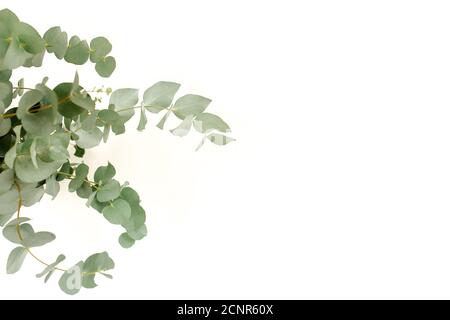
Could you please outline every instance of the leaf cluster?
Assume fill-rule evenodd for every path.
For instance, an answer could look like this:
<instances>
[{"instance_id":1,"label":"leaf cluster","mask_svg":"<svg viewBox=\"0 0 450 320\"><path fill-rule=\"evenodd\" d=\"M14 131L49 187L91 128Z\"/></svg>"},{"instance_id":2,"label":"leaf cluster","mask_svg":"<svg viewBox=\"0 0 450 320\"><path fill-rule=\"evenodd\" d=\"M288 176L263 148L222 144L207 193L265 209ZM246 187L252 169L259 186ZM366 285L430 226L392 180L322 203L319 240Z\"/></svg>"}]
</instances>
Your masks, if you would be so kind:
<instances>
[{"instance_id":1,"label":"leaf cluster","mask_svg":"<svg viewBox=\"0 0 450 320\"><path fill-rule=\"evenodd\" d=\"M111 134L119 135L125 133L127 123L137 114L139 118L137 129L142 132L148 124L148 117L162 114L156 126L161 129L165 128L167 120L172 114L180 123L169 131L174 135L184 137L193 129L202 135L201 147L206 140L218 145L226 145L234 140L226 135L230 130L229 125L218 116L206 111L212 100L195 94L178 95L180 83L161 81L141 92L136 88L100 89L87 90L82 86L78 72L72 80L51 86L47 77L33 86L25 86L25 80L20 78L15 85L12 80L13 72L22 67L28 68L41 66L47 53L53 54L57 59L76 65L94 63L96 72L102 77L110 77L116 67L116 60L111 54L113 45L104 37L98 37L88 41L76 36L70 36L59 27L52 27L41 36L33 27L22 21L9 9L0 10L0 225L3 229L3 236L16 246L12 251L7 262L7 272L13 274L19 270L27 256L31 256L46 267L37 277L45 277L45 283L55 271L63 271L59 284L64 293L75 294L82 288L96 288L95 278L98 273L110 278L106 272L114 268L114 263L107 253L97 253L67 270L58 266L66 259L61 253L53 263L46 263L32 252L33 248L45 245L55 240L55 234L44 231L36 232L30 224L30 219L20 215L21 208L36 205L46 193L54 199L60 193L62 181L68 180L68 190L86 201L86 205L94 209L110 223L121 227L123 231L117 235L119 244L128 249L147 235L146 215L137 192L126 183L122 183L115 179L116 169L109 163L93 171L83 159L89 150L108 140Z\"/></svg>"}]
</instances>

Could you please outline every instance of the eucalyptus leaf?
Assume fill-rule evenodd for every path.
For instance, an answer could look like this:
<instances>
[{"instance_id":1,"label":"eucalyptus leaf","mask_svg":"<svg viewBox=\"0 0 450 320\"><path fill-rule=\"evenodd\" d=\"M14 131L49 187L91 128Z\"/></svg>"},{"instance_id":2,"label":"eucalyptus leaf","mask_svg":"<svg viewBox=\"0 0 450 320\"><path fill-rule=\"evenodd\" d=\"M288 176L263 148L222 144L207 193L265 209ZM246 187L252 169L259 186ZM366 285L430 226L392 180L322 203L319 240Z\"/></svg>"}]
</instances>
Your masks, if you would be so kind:
<instances>
[{"instance_id":1,"label":"eucalyptus leaf","mask_svg":"<svg viewBox=\"0 0 450 320\"><path fill-rule=\"evenodd\" d=\"M106 78L110 77L115 70L116 68L116 61L114 57L109 56L103 59L102 59L96 63L95 69L100 76Z\"/></svg>"},{"instance_id":2,"label":"eucalyptus leaf","mask_svg":"<svg viewBox=\"0 0 450 320\"><path fill-rule=\"evenodd\" d=\"M135 244L135 240L130 237L127 233L123 233L119 238L119 242L122 247L126 249L130 248Z\"/></svg>"},{"instance_id":3,"label":"eucalyptus leaf","mask_svg":"<svg viewBox=\"0 0 450 320\"><path fill-rule=\"evenodd\" d=\"M104 185L100 187L97 192L97 200L101 202L107 202L118 198L120 194L121 190L121 187L118 181L113 180L108 182Z\"/></svg>"},{"instance_id":4,"label":"eucalyptus leaf","mask_svg":"<svg viewBox=\"0 0 450 320\"><path fill-rule=\"evenodd\" d=\"M108 221L113 224L117 224L120 225L126 222L131 216L131 208L127 201L120 199L118 199L114 201L108 206L103 209L103 214Z\"/></svg>"},{"instance_id":5,"label":"eucalyptus leaf","mask_svg":"<svg viewBox=\"0 0 450 320\"><path fill-rule=\"evenodd\" d=\"M19 271L23 263L28 252L25 248L21 247L16 247L10 254L8 258L7 265L7 274L13 274Z\"/></svg>"},{"instance_id":6,"label":"eucalyptus leaf","mask_svg":"<svg viewBox=\"0 0 450 320\"><path fill-rule=\"evenodd\" d=\"M195 119L194 123L194 127L197 131L201 133L205 133L210 131L212 130L216 130L221 132L226 133L230 131L230 129L229 125L218 116L213 114L207 113L200 113Z\"/></svg>"},{"instance_id":7,"label":"eucalyptus leaf","mask_svg":"<svg viewBox=\"0 0 450 320\"><path fill-rule=\"evenodd\" d=\"M106 166L102 166L97 169L94 175L94 180L96 183L100 183L105 184L109 182L116 175L116 171L114 167L111 163L107 163L109 164Z\"/></svg>"},{"instance_id":8,"label":"eucalyptus leaf","mask_svg":"<svg viewBox=\"0 0 450 320\"><path fill-rule=\"evenodd\" d=\"M139 95L138 97L139 91L136 89L125 88L123 89L119 89L113 92L110 98L110 105L114 106L114 111L116 111L124 122L130 119L134 115L134 111L133 107L138 103Z\"/></svg>"},{"instance_id":9,"label":"eucalyptus leaf","mask_svg":"<svg viewBox=\"0 0 450 320\"><path fill-rule=\"evenodd\" d=\"M82 65L87 62L89 58L90 52L89 44L84 40L80 40L77 36L73 36L70 40L67 50L65 53L64 58L67 62L78 65Z\"/></svg>"},{"instance_id":10,"label":"eucalyptus leaf","mask_svg":"<svg viewBox=\"0 0 450 320\"><path fill-rule=\"evenodd\" d=\"M8 169L0 173L0 195L10 190L11 188L14 184L14 171L10 169Z\"/></svg>"},{"instance_id":11,"label":"eucalyptus leaf","mask_svg":"<svg viewBox=\"0 0 450 320\"><path fill-rule=\"evenodd\" d=\"M54 263L49 264L42 272L36 275L37 278L40 278L46 276L45 281L46 283L49 279L49 275L51 276L55 270L56 267L67 258L63 255L59 255Z\"/></svg>"},{"instance_id":12,"label":"eucalyptus leaf","mask_svg":"<svg viewBox=\"0 0 450 320\"><path fill-rule=\"evenodd\" d=\"M70 192L74 192L79 188L82 186L86 179L89 172L89 168L86 164L81 164L76 168L75 173L75 178L70 181L69 186L69 190Z\"/></svg>"},{"instance_id":13,"label":"eucalyptus leaf","mask_svg":"<svg viewBox=\"0 0 450 320\"><path fill-rule=\"evenodd\" d=\"M51 196L52 196L53 201L54 200L60 191L60 187L59 183L56 179L56 173L48 178L47 179L45 185L46 185L45 192Z\"/></svg>"},{"instance_id":14,"label":"eucalyptus leaf","mask_svg":"<svg viewBox=\"0 0 450 320\"><path fill-rule=\"evenodd\" d=\"M183 96L176 101L174 105L173 110L174 114L181 119L183 119L189 115L196 116L205 111L211 102L211 100L207 98L197 95L189 94L184 96Z\"/></svg>"},{"instance_id":15,"label":"eucalyptus leaf","mask_svg":"<svg viewBox=\"0 0 450 320\"><path fill-rule=\"evenodd\" d=\"M62 291L69 295L75 295L81 290L82 286L82 282L83 274L82 276L83 268L84 263L81 261L65 272L63 274L60 279L58 283Z\"/></svg>"},{"instance_id":16,"label":"eucalyptus leaf","mask_svg":"<svg viewBox=\"0 0 450 320\"><path fill-rule=\"evenodd\" d=\"M49 53L54 53L58 59L63 59L66 53L68 45L68 36L66 32L62 32L60 26L55 27L51 28L44 34L44 39L46 42L46 48Z\"/></svg>"},{"instance_id":17,"label":"eucalyptus leaf","mask_svg":"<svg viewBox=\"0 0 450 320\"><path fill-rule=\"evenodd\" d=\"M109 41L109 40L104 37L97 37L90 42L90 50L91 48L90 58L91 62L97 63L98 62L103 59L107 57L107 55L111 52L112 48L112 44Z\"/></svg>"},{"instance_id":18,"label":"eucalyptus leaf","mask_svg":"<svg viewBox=\"0 0 450 320\"><path fill-rule=\"evenodd\" d=\"M177 136L182 137L186 136L189 132L192 126L193 122L193 116L191 115L189 115L181 122L179 126L171 130L171 133Z\"/></svg>"},{"instance_id":19,"label":"eucalyptus leaf","mask_svg":"<svg viewBox=\"0 0 450 320\"><path fill-rule=\"evenodd\" d=\"M212 133L214 134L210 134L207 136L208 140L209 140L213 143L220 146L226 145L236 140L232 138L221 134Z\"/></svg>"},{"instance_id":20,"label":"eucalyptus leaf","mask_svg":"<svg viewBox=\"0 0 450 320\"><path fill-rule=\"evenodd\" d=\"M180 84L172 82L161 81L155 84L149 88L144 92L143 104L147 110L154 113L158 113L162 110L167 109L171 104L175 95L180 88Z\"/></svg>"}]
</instances>

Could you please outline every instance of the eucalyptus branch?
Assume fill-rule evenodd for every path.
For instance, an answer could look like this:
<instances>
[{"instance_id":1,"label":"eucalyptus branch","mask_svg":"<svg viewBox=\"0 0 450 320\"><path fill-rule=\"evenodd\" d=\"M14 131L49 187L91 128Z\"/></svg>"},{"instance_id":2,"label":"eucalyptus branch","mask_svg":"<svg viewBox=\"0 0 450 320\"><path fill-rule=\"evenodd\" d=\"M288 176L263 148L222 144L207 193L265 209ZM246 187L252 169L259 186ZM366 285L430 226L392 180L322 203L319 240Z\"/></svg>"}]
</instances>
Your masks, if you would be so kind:
<instances>
[{"instance_id":1,"label":"eucalyptus branch","mask_svg":"<svg viewBox=\"0 0 450 320\"><path fill-rule=\"evenodd\" d=\"M128 249L147 236L146 213L137 192L126 183L122 184L115 179L116 169L109 162L92 172L83 160L87 151L98 146L102 141L106 143L111 134L119 135L125 133L129 121L138 115L138 130L142 132L146 128L149 116L164 113L157 127L163 130L170 115L179 120L177 126L168 132L181 138L191 131L197 131L202 137L201 147L207 141L222 146L234 141L226 135L231 131L229 125L217 115L206 112L212 100L196 94L186 94L179 96L180 84L174 82L160 81L144 90L141 96L139 89L127 88L114 90L104 87L87 90L80 84L80 77L76 71L73 80L49 87L47 78L34 85L26 85L23 78L13 85L10 77L22 67L41 67L45 54L53 54L59 59L73 65L82 65L90 61L100 77L106 78L112 75L116 67L116 59L111 55L112 45L105 37L97 37L88 42L76 36L71 37L59 27L50 28L42 37L33 27L23 22L9 9L0 10L0 22L2 37L5 41L0 54L0 221L5 239L16 245L7 259L7 273L12 274L19 271L26 257L30 256L46 268L36 276L47 282L56 271L63 272L57 284L67 294L76 294L83 288L95 288L98 274L111 278L106 272L114 269L115 264L107 252L95 253L70 268L58 267L66 258L61 253L51 264L33 253L33 248L45 245L55 240L55 234L45 231L35 232L28 218L22 216L21 209L37 204L46 193L54 199L60 192L62 180L69 180L68 191L87 201L86 205L102 214L106 221L123 228L117 240L122 247ZM100 108L103 98L109 99L107 108ZM79 163L74 163L73 157L80 158Z\"/></svg>"}]
</instances>

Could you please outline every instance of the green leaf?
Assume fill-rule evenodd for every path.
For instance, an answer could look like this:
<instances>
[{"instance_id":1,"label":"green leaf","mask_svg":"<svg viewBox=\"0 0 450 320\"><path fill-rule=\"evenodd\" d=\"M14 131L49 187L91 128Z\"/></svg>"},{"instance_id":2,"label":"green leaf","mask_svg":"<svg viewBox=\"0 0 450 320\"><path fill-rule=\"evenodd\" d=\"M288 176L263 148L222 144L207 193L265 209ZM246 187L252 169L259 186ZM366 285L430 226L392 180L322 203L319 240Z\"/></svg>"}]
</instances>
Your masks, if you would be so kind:
<instances>
[{"instance_id":1,"label":"green leaf","mask_svg":"<svg viewBox=\"0 0 450 320\"><path fill-rule=\"evenodd\" d=\"M60 191L60 186L57 180L56 179L56 174L55 174L47 178L45 185L46 185L45 192L51 196L54 200Z\"/></svg>"},{"instance_id":2,"label":"green leaf","mask_svg":"<svg viewBox=\"0 0 450 320\"><path fill-rule=\"evenodd\" d=\"M18 207L18 203L19 197L17 189L13 187L13 188L8 191L4 193L0 194L0 216L9 217L4 219L7 220L11 219L12 214L16 212Z\"/></svg>"},{"instance_id":3,"label":"green leaf","mask_svg":"<svg viewBox=\"0 0 450 320\"><path fill-rule=\"evenodd\" d=\"M45 180L58 170L66 161L67 159L58 160L53 161L50 155L50 146L61 148L67 148L69 141L69 135L66 133L55 133L45 139L39 140L37 146L37 159L36 159L39 169L36 169L32 162L29 147L32 141L28 140L22 144L18 145L19 154L14 163L14 168L19 179L26 183L33 183Z\"/></svg>"},{"instance_id":4,"label":"green leaf","mask_svg":"<svg viewBox=\"0 0 450 320\"><path fill-rule=\"evenodd\" d=\"M96 201L96 196L97 192L95 191L93 192L89 195L88 200L86 203L86 206L89 207L91 206L94 201Z\"/></svg>"},{"instance_id":5,"label":"green leaf","mask_svg":"<svg viewBox=\"0 0 450 320\"><path fill-rule=\"evenodd\" d=\"M62 291L70 295L75 295L81 290L82 286L82 279L83 265L85 264L81 261L65 272L61 277L58 283Z\"/></svg>"},{"instance_id":6,"label":"green leaf","mask_svg":"<svg viewBox=\"0 0 450 320\"><path fill-rule=\"evenodd\" d=\"M85 111L85 109L77 105L70 100L70 98L72 87L72 83L62 83L55 87L54 91L57 95L58 99L60 102L58 105L58 112L63 116L67 118L72 118L72 119L76 117Z\"/></svg>"},{"instance_id":7,"label":"green leaf","mask_svg":"<svg viewBox=\"0 0 450 320\"><path fill-rule=\"evenodd\" d=\"M68 62L77 65L82 65L88 61L90 53L90 49L88 44L86 40L81 41L79 37L75 36L74 36L70 39L69 44L67 50L65 54L64 59Z\"/></svg>"},{"instance_id":8,"label":"green leaf","mask_svg":"<svg viewBox=\"0 0 450 320\"><path fill-rule=\"evenodd\" d=\"M183 119L187 116L191 115L196 116L205 111L211 102L211 100L207 98L197 95L188 94L178 99L175 103L173 109L174 114L181 119Z\"/></svg>"},{"instance_id":9,"label":"green leaf","mask_svg":"<svg viewBox=\"0 0 450 320\"><path fill-rule=\"evenodd\" d=\"M66 53L68 45L68 36L66 32L62 32L60 27L53 27L46 32L43 37L46 42L46 48L49 53L54 53L58 59L63 59Z\"/></svg>"},{"instance_id":10,"label":"green leaf","mask_svg":"<svg viewBox=\"0 0 450 320\"><path fill-rule=\"evenodd\" d=\"M22 217L15 219L10 221L6 226L7 227L11 227L11 226L15 227L16 225L20 225L31 220L30 218Z\"/></svg>"},{"instance_id":11,"label":"green leaf","mask_svg":"<svg viewBox=\"0 0 450 320\"><path fill-rule=\"evenodd\" d=\"M2 9L0 12L0 22L2 22L6 25L3 26L9 31L11 31L13 26L20 20L18 18L11 10L7 9Z\"/></svg>"},{"instance_id":12,"label":"green leaf","mask_svg":"<svg viewBox=\"0 0 450 320\"><path fill-rule=\"evenodd\" d=\"M11 70L1 70L0 73L0 82L8 81L11 78L12 72Z\"/></svg>"},{"instance_id":13,"label":"green leaf","mask_svg":"<svg viewBox=\"0 0 450 320\"><path fill-rule=\"evenodd\" d=\"M11 127L11 123L10 119L4 119L0 118L0 137L4 136L8 133L10 132Z\"/></svg>"},{"instance_id":14,"label":"green leaf","mask_svg":"<svg viewBox=\"0 0 450 320\"><path fill-rule=\"evenodd\" d=\"M144 92L143 104L148 111L155 113L157 113L165 109L169 108L172 102L175 95L180 88L180 84L172 82L158 82Z\"/></svg>"},{"instance_id":15,"label":"green leaf","mask_svg":"<svg viewBox=\"0 0 450 320\"><path fill-rule=\"evenodd\" d=\"M29 184L19 184L21 189L22 198L22 202L23 206L27 207L31 207L32 206L41 200L45 192L43 186L40 186L33 183Z\"/></svg>"},{"instance_id":16,"label":"green leaf","mask_svg":"<svg viewBox=\"0 0 450 320\"><path fill-rule=\"evenodd\" d=\"M29 183L33 183L45 180L57 171L61 166L65 162L61 161L45 162L37 158L38 169L36 169L31 160L31 154L26 154L17 157L15 161L14 168L15 168L17 177L24 182Z\"/></svg>"},{"instance_id":17,"label":"green leaf","mask_svg":"<svg viewBox=\"0 0 450 320\"><path fill-rule=\"evenodd\" d=\"M139 195L138 194L135 190L130 187L126 187L122 189L120 196L124 199L131 205L139 205L140 201Z\"/></svg>"},{"instance_id":18,"label":"green leaf","mask_svg":"<svg viewBox=\"0 0 450 320\"><path fill-rule=\"evenodd\" d=\"M97 192L97 200L101 202L107 202L116 199L120 196L121 188L121 187L118 181L112 180L107 183L99 188Z\"/></svg>"},{"instance_id":19,"label":"green leaf","mask_svg":"<svg viewBox=\"0 0 450 320\"><path fill-rule=\"evenodd\" d=\"M90 58L91 62L96 63L105 58L112 50L112 46L110 42L106 38L102 37L98 37L94 39L93 39L90 44L91 51Z\"/></svg>"},{"instance_id":20,"label":"green leaf","mask_svg":"<svg viewBox=\"0 0 450 320\"><path fill-rule=\"evenodd\" d=\"M83 267L83 272L88 273L96 273L111 270L115 267L114 261L110 258L107 252L102 252L104 253L99 253L92 255L86 259L86 260Z\"/></svg>"},{"instance_id":21,"label":"green leaf","mask_svg":"<svg viewBox=\"0 0 450 320\"><path fill-rule=\"evenodd\" d=\"M4 226L11 218L14 214L10 214L6 215L0 215L0 226Z\"/></svg>"},{"instance_id":22,"label":"green leaf","mask_svg":"<svg viewBox=\"0 0 450 320\"><path fill-rule=\"evenodd\" d=\"M170 130L171 133L179 137L183 137L187 135L189 133L192 126L193 121L193 117L194 116L190 115L183 120L177 128Z\"/></svg>"},{"instance_id":23,"label":"green leaf","mask_svg":"<svg viewBox=\"0 0 450 320\"><path fill-rule=\"evenodd\" d=\"M39 247L53 241L56 237L52 233L48 232L39 232L35 233L31 225L27 224L21 224L19 228L23 239L23 243L19 237L16 229L16 225L4 227L3 232L4 237L8 240L14 243L18 244L22 244L27 247L31 248L35 247Z\"/></svg>"},{"instance_id":24,"label":"green leaf","mask_svg":"<svg viewBox=\"0 0 450 320\"><path fill-rule=\"evenodd\" d=\"M89 95L81 93L77 91L71 93L70 101L74 103L76 105L82 108L91 112L94 111L95 107L95 103L91 98Z\"/></svg>"},{"instance_id":25,"label":"green leaf","mask_svg":"<svg viewBox=\"0 0 450 320\"><path fill-rule=\"evenodd\" d=\"M97 169L94 175L94 181L97 183L107 184L116 174L116 170L112 164L108 163L108 165L106 166L102 166Z\"/></svg>"},{"instance_id":26,"label":"green leaf","mask_svg":"<svg viewBox=\"0 0 450 320\"><path fill-rule=\"evenodd\" d=\"M94 254L87 259L84 264L83 271L84 272L82 285L86 288L94 288L98 285L95 282L95 278L98 273L110 270L114 268L115 266L114 262L105 251L102 253Z\"/></svg>"},{"instance_id":27,"label":"green leaf","mask_svg":"<svg viewBox=\"0 0 450 320\"><path fill-rule=\"evenodd\" d=\"M10 169L8 169L0 173L0 194L2 194L10 190L11 188L14 184L14 171Z\"/></svg>"},{"instance_id":28,"label":"green leaf","mask_svg":"<svg viewBox=\"0 0 450 320\"><path fill-rule=\"evenodd\" d=\"M114 109L113 110L117 112L123 121L124 122L128 121L134 114L134 109L131 109L138 103L139 95L138 97L139 91L136 89L124 88L126 89L119 89L113 92L110 98L110 105L112 105Z\"/></svg>"},{"instance_id":29,"label":"green leaf","mask_svg":"<svg viewBox=\"0 0 450 320\"><path fill-rule=\"evenodd\" d=\"M123 233L119 238L119 242L122 247L126 249L130 248L135 244L135 240L130 237L127 233Z\"/></svg>"},{"instance_id":30,"label":"green leaf","mask_svg":"<svg viewBox=\"0 0 450 320\"><path fill-rule=\"evenodd\" d=\"M2 65L0 65L0 69L11 69L9 70L15 69L24 65L27 60L33 56L33 55L25 50L21 45L21 44L17 38L12 38L12 40L9 44L9 46L4 56Z\"/></svg>"},{"instance_id":31,"label":"green leaf","mask_svg":"<svg viewBox=\"0 0 450 320\"><path fill-rule=\"evenodd\" d=\"M146 126L148 121L147 122L147 117L143 108L141 108L140 117L140 119L139 124L137 130L139 131L141 131L145 130Z\"/></svg>"},{"instance_id":32,"label":"green leaf","mask_svg":"<svg viewBox=\"0 0 450 320\"><path fill-rule=\"evenodd\" d=\"M17 112L17 119L21 119L30 111L28 110L38 104L43 97L43 95L40 91L36 90L30 90L24 94L19 103L19 106Z\"/></svg>"},{"instance_id":33,"label":"green leaf","mask_svg":"<svg viewBox=\"0 0 450 320\"><path fill-rule=\"evenodd\" d=\"M232 138L221 134L218 134L214 133L207 136L208 141L209 140L213 143L220 146L226 145L236 140Z\"/></svg>"},{"instance_id":34,"label":"green leaf","mask_svg":"<svg viewBox=\"0 0 450 320\"><path fill-rule=\"evenodd\" d=\"M2 137L9 133L9 132L11 129L11 120L7 119L1 119L0 117L0 137Z\"/></svg>"},{"instance_id":35,"label":"green leaf","mask_svg":"<svg viewBox=\"0 0 450 320\"><path fill-rule=\"evenodd\" d=\"M96 111L91 113L90 114L85 112L86 113L81 114L79 118L79 122L74 123L72 127L72 130L77 131L75 130L79 130L79 125L81 122L81 129L86 130L84 131L90 132L96 129L97 125L97 118L98 112Z\"/></svg>"},{"instance_id":36,"label":"green leaf","mask_svg":"<svg viewBox=\"0 0 450 320\"><path fill-rule=\"evenodd\" d=\"M147 236L148 230L147 232L147 227L144 225L141 226L141 227L136 230L127 230L128 235L133 239L137 241L142 239Z\"/></svg>"},{"instance_id":37,"label":"green leaf","mask_svg":"<svg viewBox=\"0 0 450 320\"><path fill-rule=\"evenodd\" d=\"M59 171L60 172L63 174L58 174L56 178L57 181L62 181L67 178L68 175L72 175L74 171L71 165L70 166L70 162L66 162L61 168Z\"/></svg>"},{"instance_id":38,"label":"green leaf","mask_svg":"<svg viewBox=\"0 0 450 320\"><path fill-rule=\"evenodd\" d=\"M24 94L24 89L23 89L25 85L24 83L24 79L23 78L19 80L18 83L18 95L21 96Z\"/></svg>"},{"instance_id":39,"label":"green leaf","mask_svg":"<svg viewBox=\"0 0 450 320\"><path fill-rule=\"evenodd\" d=\"M110 56L109 56L97 62L95 68L98 74L102 77L106 78L110 77L113 72L115 71L116 67L116 61L114 57Z\"/></svg>"},{"instance_id":40,"label":"green leaf","mask_svg":"<svg viewBox=\"0 0 450 320\"><path fill-rule=\"evenodd\" d=\"M131 208L127 201L121 199L117 199L108 206L104 208L102 213L105 217L110 223L120 225L126 222L131 216Z\"/></svg>"},{"instance_id":41,"label":"green leaf","mask_svg":"<svg viewBox=\"0 0 450 320\"><path fill-rule=\"evenodd\" d=\"M98 118L103 121L103 122L108 124L112 124L120 118L120 115L116 112L115 111L106 109L107 110L101 110L98 114Z\"/></svg>"},{"instance_id":42,"label":"green leaf","mask_svg":"<svg viewBox=\"0 0 450 320\"><path fill-rule=\"evenodd\" d=\"M36 145L37 141L38 140L34 139L31 145L30 150L30 154L32 162L35 168L38 169L37 158Z\"/></svg>"},{"instance_id":43,"label":"green leaf","mask_svg":"<svg viewBox=\"0 0 450 320\"><path fill-rule=\"evenodd\" d=\"M77 145L75 146L75 150L74 154L76 157L83 158L85 154L85 149L81 148Z\"/></svg>"},{"instance_id":44,"label":"green leaf","mask_svg":"<svg viewBox=\"0 0 450 320\"><path fill-rule=\"evenodd\" d=\"M8 107L11 105L13 98L13 87L11 82L0 82L0 113L2 113L6 110L4 109Z\"/></svg>"},{"instance_id":45,"label":"green leaf","mask_svg":"<svg viewBox=\"0 0 450 320\"><path fill-rule=\"evenodd\" d=\"M7 274L13 274L19 271L23 263L28 252L25 248L21 247L16 247L10 254L8 258L7 265Z\"/></svg>"},{"instance_id":46,"label":"green leaf","mask_svg":"<svg viewBox=\"0 0 450 320\"><path fill-rule=\"evenodd\" d=\"M13 33L15 37L18 41L20 45L25 51L34 55L41 53L45 51L45 42L34 28L26 23L21 22L15 24Z\"/></svg>"},{"instance_id":47,"label":"green leaf","mask_svg":"<svg viewBox=\"0 0 450 320\"><path fill-rule=\"evenodd\" d=\"M7 153L5 154L4 161L7 166L12 169L14 168L14 164L16 159L17 153L17 145L19 144L20 140L20 138L21 126L18 126L13 129L13 130L16 137L15 145L9 149Z\"/></svg>"},{"instance_id":48,"label":"green leaf","mask_svg":"<svg viewBox=\"0 0 450 320\"><path fill-rule=\"evenodd\" d=\"M35 136L43 136L50 135L56 128L55 110L48 107L57 105L57 101L56 94L51 90L42 85L38 86L39 90L30 90L23 95L19 103L19 107L17 111L17 117L22 120L23 127L26 131ZM39 107L45 107L47 109L34 112L33 110Z\"/></svg>"},{"instance_id":49,"label":"green leaf","mask_svg":"<svg viewBox=\"0 0 450 320\"><path fill-rule=\"evenodd\" d=\"M103 135L103 133L99 128L95 128L91 131L87 131L80 129L75 131L78 136L78 138L76 141L77 145L81 148L85 149L89 149L93 148L97 146L101 143Z\"/></svg>"},{"instance_id":50,"label":"green leaf","mask_svg":"<svg viewBox=\"0 0 450 320\"><path fill-rule=\"evenodd\" d=\"M89 183L85 181L80 188L77 189L77 194L80 198L87 199L89 198L92 192L92 188L90 184L91 183Z\"/></svg>"},{"instance_id":51,"label":"green leaf","mask_svg":"<svg viewBox=\"0 0 450 320\"><path fill-rule=\"evenodd\" d=\"M102 139L103 137L103 141L105 144L108 140L111 129L111 125L107 124L104 127L103 135Z\"/></svg>"},{"instance_id":52,"label":"green leaf","mask_svg":"<svg viewBox=\"0 0 450 320\"><path fill-rule=\"evenodd\" d=\"M212 130L216 130L221 132L226 133L230 131L230 128L227 123L224 122L221 118L216 115L208 113L201 113L195 118L194 123L194 127L197 131L201 133L205 133L210 131Z\"/></svg>"},{"instance_id":53,"label":"green leaf","mask_svg":"<svg viewBox=\"0 0 450 320\"><path fill-rule=\"evenodd\" d=\"M69 190L70 192L74 192L81 187L86 179L89 172L89 168L86 164L81 164L76 168L75 173L75 177L69 184Z\"/></svg>"},{"instance_id":54,"label":"green leaf","mask_svg":"<svg viewBox=\"0 0 450 320\"><path fill-rule=\"evenodd\" d=\"M166 122L172 111L170 110L168 110L161 120L159 122L157 125L158 128L162 130L164 129L164 126Z\"/></svg>"},{"instance_id":55,"label":"green leaf","mask_svg":"<svg viewBox=\"0 0 450 320\"><path fill-rule=\"evenodd\" d=\"M38 278L40 278L44 276L48 276L45 279L45 284L49 279L50 277L53 273L58 265L66 259L67 258L63 255L59 255L54 263L53 263L49 265L40 273L35 276Z\"/></svg>"}]
</instances>

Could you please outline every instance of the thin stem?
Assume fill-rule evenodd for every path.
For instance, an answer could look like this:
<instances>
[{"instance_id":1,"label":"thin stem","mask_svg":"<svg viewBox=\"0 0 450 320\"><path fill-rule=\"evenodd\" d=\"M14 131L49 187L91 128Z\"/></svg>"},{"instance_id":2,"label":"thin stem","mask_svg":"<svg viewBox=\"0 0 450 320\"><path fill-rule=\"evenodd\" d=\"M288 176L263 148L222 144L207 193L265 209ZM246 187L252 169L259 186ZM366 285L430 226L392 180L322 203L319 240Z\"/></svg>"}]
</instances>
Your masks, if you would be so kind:
<instances>
[{"instance_id":1,"label":"thin stem","mask_svg":"<svg viewBox=\"0 0 450 320\"><path fill-rule=\"evenodd\" d=\"M50 104L46 104L42 105L38 108L34 110L33 110L29 113L36 113L40 111L46 110L54 107L54 105ZM16 113L10 113L12 114L8 114L0 115L0 118L5 118L3 119L12 118L18 114ZM57 106L58 105L67 101L70 100L71 96L68 96L61 99L57 102Z\"/></svg>"},{"instance_id":2,"label":"thin stem","mask_svg":"<svg viewBox=\"0 0 450 320\"><path fill-rule=\"evenodd\" d=\"M35 89L27 87L13 87L14 90L35 90Z\"/></svg>"},{"instance_id":3,"label":"thin stem","mask_svg":"<svg viewBox=\"0 0 450 320\"><path fill-rule=\"evenodd\" d=\"M143 107L140 106L137 106L133 107L125 108L120 110L114 111L118 113L130 110L139 109Z\"/></svg>"},{"instance_id":4,"label":"thin stem","mask_svg":"<svg viewBox=\"0 0 450 320\"><path fill-rule=\"evenodd\" d=\"M18 192L18 200L17 215L16 232L20 240L22 245L29 254L37 261L43 265L47 267L51 267L51 264L47 263L35 255L28 246L25 245L23 236L20 229L20 218L21 210L23 203L23 198L21 188L19 183L15 180L14 183ZM95 275L98 273L103 274L104 270L99 270L95 272L82 272L81 275L84 276L88 276ZM53 267L53 270L55 270L63 272L67 272L69 270L63 268Z\"/></svg>"},{"instance_id":5,"label":"thin stem","mask_svg":"<svg viewBox=\"0 0 450 320\"><path fill-rule=\"evenodd\" d=\"M67 178L72 180L76 178L76 176L74 175L63 172L58 172L56 173L64 176L67 177ZM96 183L92 181L85 179L82 181L89 183L91 186L92 187L96 189L97 190L99 189Z\"/></svg>"},{"instance_id":6,"label":"thin stem","mask_svg":"<svg viewBox=\"0 0 450 320\"><path fill-rule=\"evenodd\" d=\"M17 217L16 232L23 246L28 253L36 260L40 263L47 267L51 266L50 265L42 260L33 253L29 247L25 245L23 236L20 229L20 218L21 208L23 203L23 199L20 184L16 181L15 180L15 185L17 189L18 193L19 201L18 199ZM54 269L60 271L65 272L68 270L55 267Z\"/></svg>"}]
</instances>

